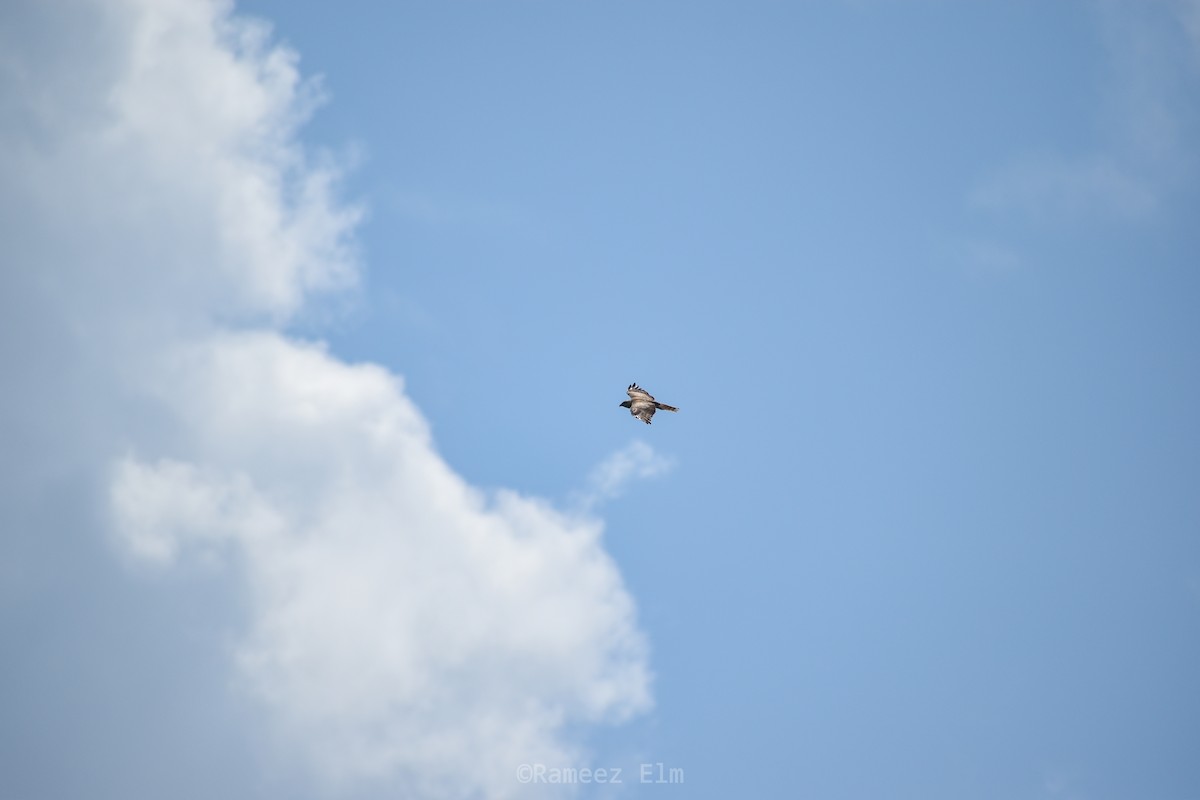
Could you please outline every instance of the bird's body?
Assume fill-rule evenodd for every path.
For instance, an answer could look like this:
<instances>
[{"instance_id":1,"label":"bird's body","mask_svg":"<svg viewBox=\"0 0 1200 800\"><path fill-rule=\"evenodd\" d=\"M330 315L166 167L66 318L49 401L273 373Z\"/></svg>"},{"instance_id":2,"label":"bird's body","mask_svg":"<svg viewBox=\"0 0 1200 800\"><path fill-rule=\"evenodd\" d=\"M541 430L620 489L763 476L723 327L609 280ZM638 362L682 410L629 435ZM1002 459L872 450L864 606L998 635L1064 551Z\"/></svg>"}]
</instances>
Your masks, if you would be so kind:
<instances>
[{"instance_id":1,"label":"bird's body","mask_svg":"<svg viewBox=\"0 0 1200 800\"><path fill-rule=\"evenodd\" d=\"M619 404L623 407L629 408L631 415L641 420L647 424L651 424L651 419L657 410L662 410L674 412L678 412L678 408L657 402L653 396L634 383L629 386L627 390L630 399Z\"/></svg>"}]
</instances>

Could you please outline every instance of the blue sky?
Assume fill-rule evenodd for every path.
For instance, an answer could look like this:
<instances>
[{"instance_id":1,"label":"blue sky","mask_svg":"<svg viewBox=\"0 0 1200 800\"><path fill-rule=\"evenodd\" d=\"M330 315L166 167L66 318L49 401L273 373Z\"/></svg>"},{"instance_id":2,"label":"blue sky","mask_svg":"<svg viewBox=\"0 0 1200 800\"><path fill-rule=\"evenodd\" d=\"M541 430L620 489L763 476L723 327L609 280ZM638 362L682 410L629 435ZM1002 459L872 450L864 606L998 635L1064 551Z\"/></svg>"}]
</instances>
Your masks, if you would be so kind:
<instances>
[{"instance_id":1,"label":"blue sky","mask_svg":"<svg viewBox=\"0 0 1200 800\"><path fill-rule=\"evenodd\" d=\"M577 796L1111 800L1200 798L1200 321L1200 162L1200 7L1194 1L1114 2L495 3L80 3L66 15L21 2L0 12L2 193L5 431L0 625L5 641L0 771L15 797L558 797L560 787L520 783L519 767L622 768L623 784L570 786ZM633 380L682 410L645 427L617 405ZM641 763L682 769L686 786L640 785Z\"/></svg>"}]
</instances>

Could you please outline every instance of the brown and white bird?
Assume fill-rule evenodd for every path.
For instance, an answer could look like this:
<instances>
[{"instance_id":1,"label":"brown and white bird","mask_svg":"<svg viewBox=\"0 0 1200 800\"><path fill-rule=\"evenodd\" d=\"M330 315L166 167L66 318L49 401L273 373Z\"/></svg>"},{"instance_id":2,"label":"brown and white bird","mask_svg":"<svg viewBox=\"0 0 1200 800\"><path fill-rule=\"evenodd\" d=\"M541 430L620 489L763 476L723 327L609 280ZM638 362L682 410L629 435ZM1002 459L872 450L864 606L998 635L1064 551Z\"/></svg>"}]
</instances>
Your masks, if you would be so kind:
<instances>
[{"instance_id":1,"label":"brown and white bird","mask_svg":"<svg viewBox=\"0 0 1200 800\"><path fill-rule=\"evenodd\" d=\"M620 403L621 407L629 408L631 415L641 420L647 424L651 424L651 419L657 410L662 410L674 412L679 410L675 407L657 402L653 396L634 383L628 387L627 393L631 399Z\"/></svg>"}]
</instances>

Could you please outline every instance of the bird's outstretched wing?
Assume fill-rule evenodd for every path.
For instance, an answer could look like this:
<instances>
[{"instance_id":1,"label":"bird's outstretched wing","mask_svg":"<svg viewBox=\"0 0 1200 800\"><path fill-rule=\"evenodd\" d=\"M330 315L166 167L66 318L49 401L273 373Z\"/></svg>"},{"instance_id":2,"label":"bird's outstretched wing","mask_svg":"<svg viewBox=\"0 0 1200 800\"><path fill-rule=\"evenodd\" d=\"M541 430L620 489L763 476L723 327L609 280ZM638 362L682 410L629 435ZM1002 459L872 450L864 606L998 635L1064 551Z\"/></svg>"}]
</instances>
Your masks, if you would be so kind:
<instances>
[{"instance_id":1,"label":"bird's outstretched wing","mask_svg":"<svg viewBox=\"0 0 1200 800\"><path fill-rule=\"evenodd\" d=\"M627 393L631 399L635 403L642 401L654 402L654 397L635 383L628 386Z\"/></svg>"}]
</instances>

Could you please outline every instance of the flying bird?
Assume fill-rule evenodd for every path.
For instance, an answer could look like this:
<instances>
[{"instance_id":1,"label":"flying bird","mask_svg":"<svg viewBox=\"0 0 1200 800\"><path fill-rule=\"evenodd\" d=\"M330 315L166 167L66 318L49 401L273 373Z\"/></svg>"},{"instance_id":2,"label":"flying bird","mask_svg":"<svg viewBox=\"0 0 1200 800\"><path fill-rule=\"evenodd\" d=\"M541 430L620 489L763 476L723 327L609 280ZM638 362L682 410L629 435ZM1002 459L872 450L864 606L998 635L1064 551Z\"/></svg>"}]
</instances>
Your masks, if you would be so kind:
<instances>
[{"instance_id":1,"label":"flying bird","mask_svg":"<svg viewBox=\"0 0 1200 800\"><path fill-rule=\"evenodd\" d=\"M621 407L629 408L631 415L641 420L647 424L651 424L651 419L657 410L662 410L674 412L679 410L675 407L657 402L653 396L634 383L628 387L627 393L631 399L620 403Z\"/></svg>"}]
</instances>

